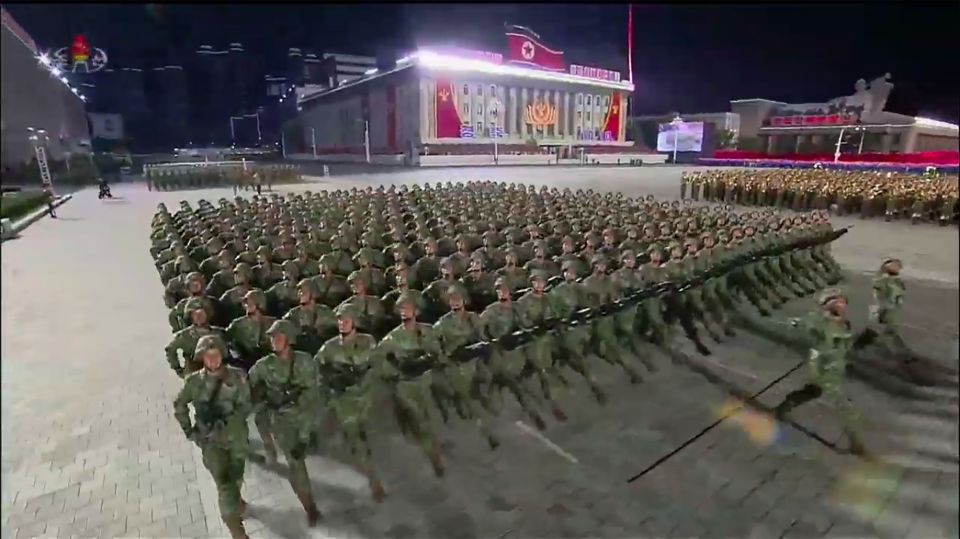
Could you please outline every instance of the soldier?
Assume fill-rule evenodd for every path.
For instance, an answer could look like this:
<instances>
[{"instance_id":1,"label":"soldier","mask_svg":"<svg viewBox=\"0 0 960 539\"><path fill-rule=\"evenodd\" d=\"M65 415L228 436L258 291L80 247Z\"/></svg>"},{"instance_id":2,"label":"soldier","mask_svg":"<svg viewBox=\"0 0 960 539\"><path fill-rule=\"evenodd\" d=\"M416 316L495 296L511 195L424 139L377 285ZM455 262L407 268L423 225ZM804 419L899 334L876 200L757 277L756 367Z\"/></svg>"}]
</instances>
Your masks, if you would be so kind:
<instances>
[{"instance_id":1,"label":"soldier","mask_svg":"<svg viewBox=\"0 0 960 539\"><path fill-rule=\"evenodd\" d=\"M257 410L257 425L262 434L274 437L288 464L288 479L306 513L308 526L314 527L321 517L314 500L304 458L310 436L315 426L315 412L319 395L317 366L310 355L293 349L298 332L290 321L281 320L273 322L267 332L272 352L258 360L249 373L250 386L254 404Z\"/></svg>"},{"instance_id":2,"label":"soldier","mask_svg":"<svg viewBox=\"0 0 960 539\"><path fill-rule=\"evenodd\" d=\"M201 298L191 298L183 305L182 310L191 322L191 325L176 332L165 350L167 361L176 374L182 378L198 370L202 366L191 360L198 342L203 336L213 334L218 335L221 339L225 330L220 327L211 326L209 322L210 318L205 304ZM184 359L182 366L180 360L180 353Z\"/></svg>"},{"instance_id":3,"label":"soldier","mask_svg":"<svg viewBox=\"0 0 960 539\"><path fill-rule=\"evenodd\" d=\"M447 256L440 261L440 278L432 282L424 289L423 294L428 306L426 313L426 317L431 320L437 320L444 314L448 308L446 293L451 286L461 288L461 292L465 299L469 297L465 287L460 281L456 280L453 263Z\"/></svg>"},{"instance_id":4,"label":"soldier","mask_svg":"<svg viewBox=\"0 0 960 539\"><path fill-rule=\"evenodd\" d=\"M237 318L231 322L226 331L228 344L236 351L235 355L243 368L248 370L258 359L269 353L269 344L266 331L276 319L265 314L266 306L266 297L260 289L252 289L245 294L242 301L246 315Z\"/></svg>"},{"instance_id":5,"label":"soldier","mask_svg":"<svg viewBox=\"0 0 960 539\"><path fill-rule=\"evenodd\" d=\"M585 275L588 269L587 265L579 254L576 252L574 239L570 236L565 236L562 241L561 247L562 253L555 258L554 261L562 266L563 263L569 261L575 265L574 269L577 275Z\"/></svg>"},{"instance_id":6,"label":"soldier","mask_svg":"<svg viewBox=\"0 0 960 539\"><path fill-rule=\"evenodd\" d=\"M674 292L665 296L666 312L670 317L665 321L669 324L676 320L679 321L686 335L694 344L698 352L704 355L710 355L711 351L701 341L693 319L697 306L686 292ZM678 285L692 278L690 267L683 260L684 250L680 243L674 242L667 247L671 257L663 267L663 270L669 280Z\"/></svg>"},{"instance_id":7,"label":"soldier","mask_svg":"<svg viewBox=\"0 0 960 539\"><path fill-rule=\"evenodd\" d=\"M336 335L336 321L333 310L327 306L316 302L312 281L303 278L297 285L297 291L299 304L286 312L283 319L291 321L298 330L296 348L314 356L326 341Z\"/></svg>"},{"instance_id":8,"label":"soldier","mask_svg":"<svg viewBox=\"0 0 960 539\"><path fill-rule=\"evenodd\" d=\"M434 331L445 356L453 362L445 371L446 381L452 391L459 416L466 418L475 418L477 426L487 439L492 450L499 446L499 441L490 430L488 412L491 408L488 396L488 391L491 375L484 363L477 357L458 359L457 354L465 347L484 340L483 325L478 314L466 310L462 291L456 287L450 287L447 295L449 310L434 326ZM479 402L481 407L474 406L474 402Z\"/></svg>"},{"instance_id":9,"label":"soldier","mask_svg":"<svg viewBox=\"0 0 960 539\"><path fill-rule=\"evenodd\" d=\"M311 279L315 290L317 299L326 305L332 307L336 307L351 295L349 286L343 278L333 272L329 266L324 262L320 262L318 266L319 274Z\"/></svg>"},{"instance_id":10,"label":"soldier","mask_svg":"<svg viewBox=\"0 0 960 539\"><path fill-rule=\"evenodd\" d=\"M246 459L249 453L249 442L247 420L252 408L250 388L243 371L224 364L225 347L219 337L208 335L199 339L193 354L194 362L202 364L202 369L187 377L173 404L175 417L186 436L200 447L204 465L212 475L216 485L221 516L233 539L248 539L242 521L246 505L240 494ZM191 423L189 409L191 404L195 411L195 421Z\"/></svg>"},{"instance_id":11,"label":"soldier","mask_svg":"<svg viewBox=\"0 0 960 539\"><path fill-rule=\"evenodd\" d=\"M616 326L616 330L621 342L641 360L648 370L655 373L658 369L644 349L640 336L637 332L637 317L639 306L630 306L613 315ZM637 258L633 250L624 250L621 255L621 267L612 274L612 281L615 286L617 297L624 298L646 287L641 271L636 267Z\"/></svg>"},{"instance_id":12,"label":"soldier","mask_svg":"<svg viewBox=\"0 0 960 539\"><path fill-rule=\"evenodd\" d=\"M613 365L619 365L627 374L632 384L644 381L641 376L625 359L625 352L616 340L616 325L613 316L600 316L592 324L593 351L603 360ZM620 298L618 291L615 284L606 273L606 257L598 253L592 257L593 273L583 281L584 288L590 309L598 309L611 304Z\"/></svg>"},{"instance_id":13,"label":"soldier","mask_svg":"<svg viewBox=\"0 0 960 539\"><path fill-rule=\"evenodd\" d=\"M387 320L386 326L392 328L400 323L399 312L396 308L398 298L402 295L406 294L412 296L416 304L418 313L428 309L429 305L426 299L420 291L410 288L408 268L401 263L394 275L396 286L384 295L381 299Z\"/></svg>"},{"instance_id":14,"label":"soldier","mask_svg":"<svg viewBox=\"0 0 960 539\"><path fill-rule=\"evenodd\" d=\"M326 265L328 269L334 273L343 277L348 276L356 269L350 255L344 248L342 238L335 236L330 239L329 243L331 251L321 256L319 262L322 265Z\"/></svg>"},{"instance_id":15,"label":"soldier","mask_svg":"<svg viewBox=\"0 0 960 539\"><path fill-rule=\"evenodd\" d=\"M513 249L508 249L505 254L505 266L497 270L497 280L502 279L505 284L510 287L511 294L523 287L527 285L529 279L526 271L517 265L518 261L517 254Z\"/></svg>"},{"instance_id":16,"label":"soldier","mask_svg":"<svg viewBox=\"0 0 960 539\"><path fill-rule=\"evenodd\" d=\"M258 261L258 265L253 267L254 284L256 282L257 287L263 290L268 290L275 284L283 279L283 273L281 267L273 263L269 247L264 245L257 248Z\"/></svg>"},{"instance_id":17,"label":"soldier","mask_svg":"<svg viewBox=\"0 0 960 539\"><path fill-rule=\"evenodd\" d=\"M243 299L248 292L255 288L251 285L252 275L252 268L247 264L242 262L237 264L233 271L235 285L221 295L219 301L225 313L225 317L232 320L244 315Z\"/></svg>"},{"instance_id":18,"label":"soldier","mask_svg":"<svg viewBox=\"0 0 960 539\"><path fill-rule=\"evenodd\" d=\"M585 379L598 402L602 404L606 403L607 397L587 367L585 351L591 340L591 331L584 323L571 327L565 323L558 327L558 338L559 359ZM578 311L589 308L586 290L577 281L578 263L573 260L566 260L561 264L563 281L552 288L549 292L549 296L553 300L558 317L562 320L567 321Z\"/></svg>"},{"instance_id":19,"label":"soldier","mask_svg":"<svg viewBox=\"0 0 960 539\"><path fill-rule=\"evenodd\" d=\"M840 289L832 288L823 291L818 300L821 307L820 312L812 314L805 319L792 319L791 323L805 331L816 340L810 354L809 363L812 379L801 389L792 392L775 409L775 417L782 420L795 407L824 395L828 398L839 413L843 422L843 429L849 440L851 453L863 456L869 456L859 434L860 415L848 398L844 386L847 355L851 343L850 324L845 316L847 304L846 298Z\"/></svg>"},{"instance_id":20,"label":"soldier","mask_svg":"<svg viewBox=\"0 0 960 539\"><path fill-rule=\"evenodd\" d=\"M216 298L204 295L205 288L204 278L202 274L198 272L192 272L186 276L186 289L189 296L180 300L170 311L168 317L168 321L171 327L172 331L176 332L187 327L190 321L184 308L187 302L191 299L198 299L203 302L204 307L207 311L208 319L215 322L220 320L220 308Z\"/></svg>"},{"instance_id":21,"label":"soldier","mask_svg":"<svg viewBox=\"0 0 960 539\"><path fill-rule=\"evenodd\" d=\"M329 404L340 433L356 468L367 477L373 499L379 503L385 496L385 490L372 465L372 452L367 436L367 426L375 391L379 389L369 382L375 378L366 376L370 365L370 356L377 343L371 335L358 332L355 322L356 314L352 306L344 306L336 310L338 336L333 337L325 342L315 357L322 380L321 395Z\"/></svg>"},{"instance_id":22,"label":"soldier","mask_svg":"<svg viewBox=\"0 0 960 539\"><path fill-rule=\"evenodd\" d=\"M429 411L431 400L436 401L440 410L444 412L444 400L450 393L441 375L436 377L432 370L445 368L446 359L431 325L417 323L415 300L410 296L401 296L397 303L402 323L386 335L377 346L374 356L377 363L372 367L377 374L389 380L394 380L395 388L393 396L394 409L399 427L419 445L428 458L437 477L442 477L445 471L438 444L430 426Z\"/></svg>"},{"instance_id":23,"label":"soldier","mask_svg":"<svg viewBox=\"0 0 960 539\"><path fill-rule=\"evenodd\" d=\"M510 286L503 277L496 279L495 285L498 301L485 309L480 316L483 327L483 334L488 338L494 340L489 363L491 375L490 391L508 389L539 430L545 429L544 421L528 401L527 391L519 382L520 376L524 369L526 363L522 352L508 348L497 340L525 328L528 324L522 317L522 313L513 302Z\"/></svg>"},{"instance_id":24,"label":"soldier","mask_svg":"<svg viewBox=\"0 0 960 539\"><path fill-rule=\"evenodd\" d=\"M495 278L484 270L484 264L482 256L473 256L470 261L467 274L463 276L460 280L467 294L464 300L473 307L474 311L480 311L488 305L496 301L496 294L494 290L494 286Z\"/></svg>"},{"instance_id":25,"label":"soldier","mask_svg":"<svg viewBox=\"0 0 960 539\"><path fill-rule=\"evenodd\" d=\"M288 311L299 303L299 299L298 284L300 280L300 271L298 263L293 260L285 260L281 266L283 279L276 283L265 291L268 303L267 313L278 318L284 316Z\"/></svg>"},{"instance_id":26,"label":"soldier","mask_svg":"<svg viewBox=\"0 0 960 539\"><path fill-rule=\"evenodd\" d=\"M223 250L217 259L218 267L209 280L205 292L206 295L216 298L220 298L225 292L236 285L234 274L235 259L228 251Z\"/></svg>"},{"instance_id":27,"label":"soldier","mask_svg":"<svg viewBox=\"0 0 960 539\"><path fill-rule=\"evenodd\" d=\"M440 260L437 255L437 242L432 238L428 238L424 244L424 255L417 260L413 267L413 273L417 280L416 287L419 288L426 287L436 279L440 274Z\"/></svg>"},{"instance_id":28,"label":"soldier","mask_svg":"<svg viewBox=\"0 0 960 539\"><path fill-rule=\"evenodd\" d=\"M367 293L367 283L360 273L355 271L349 276L348 281L354 294L342 302L341 305L350 305L354 306L358 315L357 323L359 331L370 333L375 336L384 335L386 313L380 298Z\"/></svg>"}]
</instances>

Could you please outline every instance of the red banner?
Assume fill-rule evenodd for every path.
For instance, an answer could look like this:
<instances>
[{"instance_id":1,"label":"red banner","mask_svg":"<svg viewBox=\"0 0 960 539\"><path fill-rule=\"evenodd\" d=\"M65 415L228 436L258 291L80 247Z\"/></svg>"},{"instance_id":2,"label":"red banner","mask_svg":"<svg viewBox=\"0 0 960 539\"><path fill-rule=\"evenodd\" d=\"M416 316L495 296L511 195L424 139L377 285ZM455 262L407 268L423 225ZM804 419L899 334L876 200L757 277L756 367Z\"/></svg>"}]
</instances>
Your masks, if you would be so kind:
<instances>
[{"instance_id":1,"label":"red banner","mask_svg":"<svg viewBox=\"0 0 960 539\"><path fill-rule=\"evenodd\" d=\"M395 152L397 148L397 133L396 110L396 96L397 90L396 86L391 84L387 86L386 91L387 115L387 146L391 152Z\"/></svg>"},{"instance_id":2,"label":"red banner","mask_svg":"<svg viewBox=\"0 0 960 539\"><path fill-rule=\"evenodd\" d=\"M507 32L508 46L508 60L512 63L516 63L556 71L567 71L563 52L550 49L541 44L538 40L530 36L517 33Z\"/></svg>"},{"instance_id":3,"label":"red banner","mask_svg":"<svg viewBox=\"0 0 960 539\"><path fill-rule=\"evenodd\" d=\"M611 96L609 108L603 126L601 136L603 141L615 141L619 140L620 128L620 121L622 105L619 92L614 92Z\"/></svg>"},{"instance_id":4,"label":"red banner","mask_svg":"<svg viewBox=\"0 0 960 539\"><path fill-rule=\"evenodd\" d=\"M455 89L453 83L447 80L437 80L436 85L435 111L436 117L437 138L460 138L460 131L461 121L455 97Z\"/></svg>"}]
</instances>

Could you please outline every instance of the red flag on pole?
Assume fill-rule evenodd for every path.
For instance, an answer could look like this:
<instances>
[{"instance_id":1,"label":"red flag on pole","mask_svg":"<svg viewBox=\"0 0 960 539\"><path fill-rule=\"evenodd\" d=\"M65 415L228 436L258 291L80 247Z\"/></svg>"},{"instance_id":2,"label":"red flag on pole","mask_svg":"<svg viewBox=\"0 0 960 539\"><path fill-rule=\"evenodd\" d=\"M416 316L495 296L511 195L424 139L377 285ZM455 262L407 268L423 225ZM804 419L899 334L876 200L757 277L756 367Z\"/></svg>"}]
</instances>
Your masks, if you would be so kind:
<instances>
[{"instance_id":1,"label":"red flag on pole","mask_svg":"<svg viewBox=\"0 0 960 539\"><path fill-rule=\"evenodd\" d=\"M567 71L563 52L550 49L543 45L533 32L521 27L512 26L507 28L506 34L508 43L508 62L557 71Z\"/></svg>"}]
</instances>

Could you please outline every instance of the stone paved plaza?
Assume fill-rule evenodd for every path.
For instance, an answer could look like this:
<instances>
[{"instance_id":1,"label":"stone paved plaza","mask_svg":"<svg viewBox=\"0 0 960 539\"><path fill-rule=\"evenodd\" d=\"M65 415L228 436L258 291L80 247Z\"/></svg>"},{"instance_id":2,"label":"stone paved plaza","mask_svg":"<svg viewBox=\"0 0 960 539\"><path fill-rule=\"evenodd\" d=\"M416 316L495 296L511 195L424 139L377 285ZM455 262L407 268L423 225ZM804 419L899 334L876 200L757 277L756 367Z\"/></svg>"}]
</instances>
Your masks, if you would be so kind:
<instances>
[{"instance_id":1,"label":"stone paved plaza","mask_svg":"<svg viewBox=\"0 0 960 539\"><path fill-rule=\"evenodd\" d=\"M735 412L724 388L658 354L659 370L640 385L630 385L617 370L598 366L601 383L609 389L610 403L600 408L576 380L560 399L571 419L562 425L550 420L542 436L534 433L510 402L493 426L504 444L492 453L471 425L437 422L448 464L447 476L435 480L426 460L386 425L380 425L373 446L389 497L380 505L371 502L364 479L343 463L337 446L307 458L315 495L325 518L319 527L308 531L299 505L284 477L283 461L276 470L248 464L244 496L251 504L245 526L252 537L477 538L577 537L957 537L958 495L957 387L916 391L912 399L899 396L886 385L852 380L849 393L865 415L866 441L883 459L873 466L845 453L846 443L830 406L818 401L797 410L794 417L801 430L747 411ZM172 400L180 384L162 357L170 336L160 283L148 251L149 222L157 203L234 196L228 189L164 193L148 192L142 184L114 185L114 201L99 201L93 189L81 191L57 211L61 219L43 219L2 246L2 528L6 537L224 537L213 482L172 417ZM854 327L863 327L869 296L869 276L883 256L902 256L908 283L903 336L919 355L957 367L958 230L853 219L836 222L856 225L832 250L848 271ZM491 179L677 197L680 168L652 167L640 169L440 169L312 179L312 190L398 182ZM700 357L681 339L676 345L700 366L770 405L805 382L802 355L741 330L736 338L711 346L713 356ZM805 299L775 314L781 322L812 307Z\"/></svg>"}]
</instances>

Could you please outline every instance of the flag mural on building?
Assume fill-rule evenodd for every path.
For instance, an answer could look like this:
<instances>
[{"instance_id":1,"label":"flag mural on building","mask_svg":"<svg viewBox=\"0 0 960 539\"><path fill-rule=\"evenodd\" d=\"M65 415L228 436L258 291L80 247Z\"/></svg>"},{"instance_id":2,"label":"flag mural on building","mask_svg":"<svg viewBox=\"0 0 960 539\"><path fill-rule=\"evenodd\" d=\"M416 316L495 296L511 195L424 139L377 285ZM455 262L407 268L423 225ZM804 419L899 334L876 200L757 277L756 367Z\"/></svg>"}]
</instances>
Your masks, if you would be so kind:
<instances>
[{"instance_id":1,"label":"flag mural on building","mask_svg":"<svg viewBox=\"0 0 960 539\"><path fill-rule=\"evenodd\" d=\"M538 35L528 28L517 26L508 26L506 30L508 49L508 61L512 63L554 71L565 72L567 69L563 51L552 50L542 44Z\"/></svg>"},{"instance_id":2,"label":"flag mural on building","mask_svg":"<svg viewBox=\"0 0 960 539\"><path fill-rule=\"evenodd\" d=\"M602 140L607 141L615 141L620 140L621 113L623 114L623 104L620 92L613 92L611 95L609 108L608 108L601 133Z\"/></svg>"},{"instance_id":3,"label":"flag mural on building","mask_svg":"<svg viewBox=\"0 0 960 539\"><path fill-rule=\"evenodd\" d=\"M436 82L436 100L435 104L436 124L436 134L437 138L461 138L461 127L464 122L460 115L456 101L456 94L454 85L452 81L439 79Z\"/></svg>"}]
</instances>

